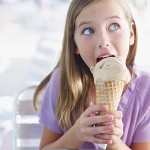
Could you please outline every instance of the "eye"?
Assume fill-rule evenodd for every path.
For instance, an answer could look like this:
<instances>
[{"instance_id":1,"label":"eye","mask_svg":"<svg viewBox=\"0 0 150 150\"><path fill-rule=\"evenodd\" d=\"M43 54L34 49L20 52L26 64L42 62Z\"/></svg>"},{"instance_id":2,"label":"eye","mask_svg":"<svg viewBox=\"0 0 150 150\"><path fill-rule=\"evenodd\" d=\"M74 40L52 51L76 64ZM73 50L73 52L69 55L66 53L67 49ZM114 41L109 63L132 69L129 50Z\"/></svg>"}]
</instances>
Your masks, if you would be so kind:
<instances>
[{"instance_id":1,"label":"eye","mask_svg":"<svg viewBox=\"0 0 150 150\"><path fill-rule=\"evenodd\" d=\"M91 28L87 28L83 30L83 34L88 35L95 33L93 32L95 31Z\"/></svg>"},{"instance_id":2,"label":"eye","mask_svg":"<svg viewBox=\"0 0 150 150\"><path fill-rule=\"evenodd\" d=\"M112 23L111 25L110 23L109 30L115 31L113 30L117 30L121 27L116 23Z\"/></svg>"}]
</instances>

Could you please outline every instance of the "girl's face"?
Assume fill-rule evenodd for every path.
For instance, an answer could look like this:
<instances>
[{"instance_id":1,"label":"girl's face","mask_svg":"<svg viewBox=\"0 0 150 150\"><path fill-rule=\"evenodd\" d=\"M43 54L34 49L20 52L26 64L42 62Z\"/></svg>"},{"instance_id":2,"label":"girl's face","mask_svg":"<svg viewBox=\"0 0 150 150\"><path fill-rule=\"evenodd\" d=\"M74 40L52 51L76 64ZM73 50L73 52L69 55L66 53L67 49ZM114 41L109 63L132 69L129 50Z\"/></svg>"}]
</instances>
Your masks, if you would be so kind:
<instances>
[{"instance_id":1,"label":"girl's face","mask_svg":"<svg viewBox=\"0 0 150 150\"><path fill-rule=\"evenodd\" d=\"M76 52L76 54L80 54L80 55L89 68L97 63L98 58L107 55L111 55L120 56L125 60L126 60L128 53L129 49L129 45L132 45L134 42L134 37L133 24L129 24L121 7L116 1L112 0L108 0L106 1L99 1L88 6L84 8L80 14L78 16L75 23L75 28L74 39L77 47Z\"/></svg>"}]
</instances>

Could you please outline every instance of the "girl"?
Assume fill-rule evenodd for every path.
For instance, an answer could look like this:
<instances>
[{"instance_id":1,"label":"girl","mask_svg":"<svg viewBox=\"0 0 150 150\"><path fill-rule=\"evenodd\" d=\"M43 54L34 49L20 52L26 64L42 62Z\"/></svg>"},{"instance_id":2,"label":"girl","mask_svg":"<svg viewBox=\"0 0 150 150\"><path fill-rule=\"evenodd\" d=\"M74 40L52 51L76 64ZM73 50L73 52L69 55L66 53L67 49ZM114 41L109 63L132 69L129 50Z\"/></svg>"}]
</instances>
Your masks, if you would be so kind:
<instances>
[{"instance_id":1,"label":"girl","mask_svg":"<svg viewBox=\"0 0 150 150\"><path fill-rule=\"evenodd\" d=\"M140 71L134 63L137 45L137 34L135 22L129 8L124 0L72 0L67 15L62 51L59 62L52 72L41 82L36 91L34 97L34 105L36 106L39 93L46 87L46 92L41 107L39 116L40 118L40 122L43 126L43 132L40 145L40 149L44 150L55 149L100 149L98 144L107 144L107 150L142 150L140 149L149 150L150 148L150 96L149 92L150 88L150 76L148 73ZM109 107L105 105L101 106L95 104L95 88L92 75L89 68L97 63L97 59L105 55L112 55L119 56L126 60L126 64L132 76L130 83L125 87L117 111L104 115L91 115L97 112L106 112ZM91 99L95 105L89 107ZM92 126L96 124L98 126Z\"/></svg>"}]
</instances>

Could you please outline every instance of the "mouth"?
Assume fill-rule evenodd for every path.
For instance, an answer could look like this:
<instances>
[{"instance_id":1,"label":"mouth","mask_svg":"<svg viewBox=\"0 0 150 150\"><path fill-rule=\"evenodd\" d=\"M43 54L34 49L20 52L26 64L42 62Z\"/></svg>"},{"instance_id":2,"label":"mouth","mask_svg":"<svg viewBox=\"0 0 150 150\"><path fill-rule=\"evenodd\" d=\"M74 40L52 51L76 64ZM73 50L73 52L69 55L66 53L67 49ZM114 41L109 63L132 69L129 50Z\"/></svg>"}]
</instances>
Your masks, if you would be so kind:
<instances>
[{"instance_id":1,"label":"mouth","mask_svg":"<svg viewBox=\"0 0 150 150\"><path fill-rule=\"evenodd\" d=\"M97 63L104 59L104 58L111 57L115 57L115 55L104 55L106 56L101 56L96 59L96 61Z\"/></svg>"}]
</instances>

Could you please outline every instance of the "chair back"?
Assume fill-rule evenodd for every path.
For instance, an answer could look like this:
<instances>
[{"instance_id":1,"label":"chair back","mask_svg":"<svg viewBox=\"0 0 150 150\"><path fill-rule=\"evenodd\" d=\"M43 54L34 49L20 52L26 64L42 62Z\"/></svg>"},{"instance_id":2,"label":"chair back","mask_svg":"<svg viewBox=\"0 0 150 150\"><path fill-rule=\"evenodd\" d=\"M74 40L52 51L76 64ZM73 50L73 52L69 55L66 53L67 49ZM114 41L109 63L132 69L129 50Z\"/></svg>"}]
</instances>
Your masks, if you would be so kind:
<instances>
[{"instance_id":1,"label":"chair back","mask_svg":"<svg viewBox=\"0 0 150 150\"><path fill-rule=\"evenodd\" d=\"M17 150L36 150L38 149L42 132L42 128L38 122L38 118L37 114L34 110L33 105L33 98L34 92L37 86L37 84L33 84L35 85L31 85L25 88L18 93L16 97L15 108L14 128L14 149Z\"/></svg>"}]
</instances>

